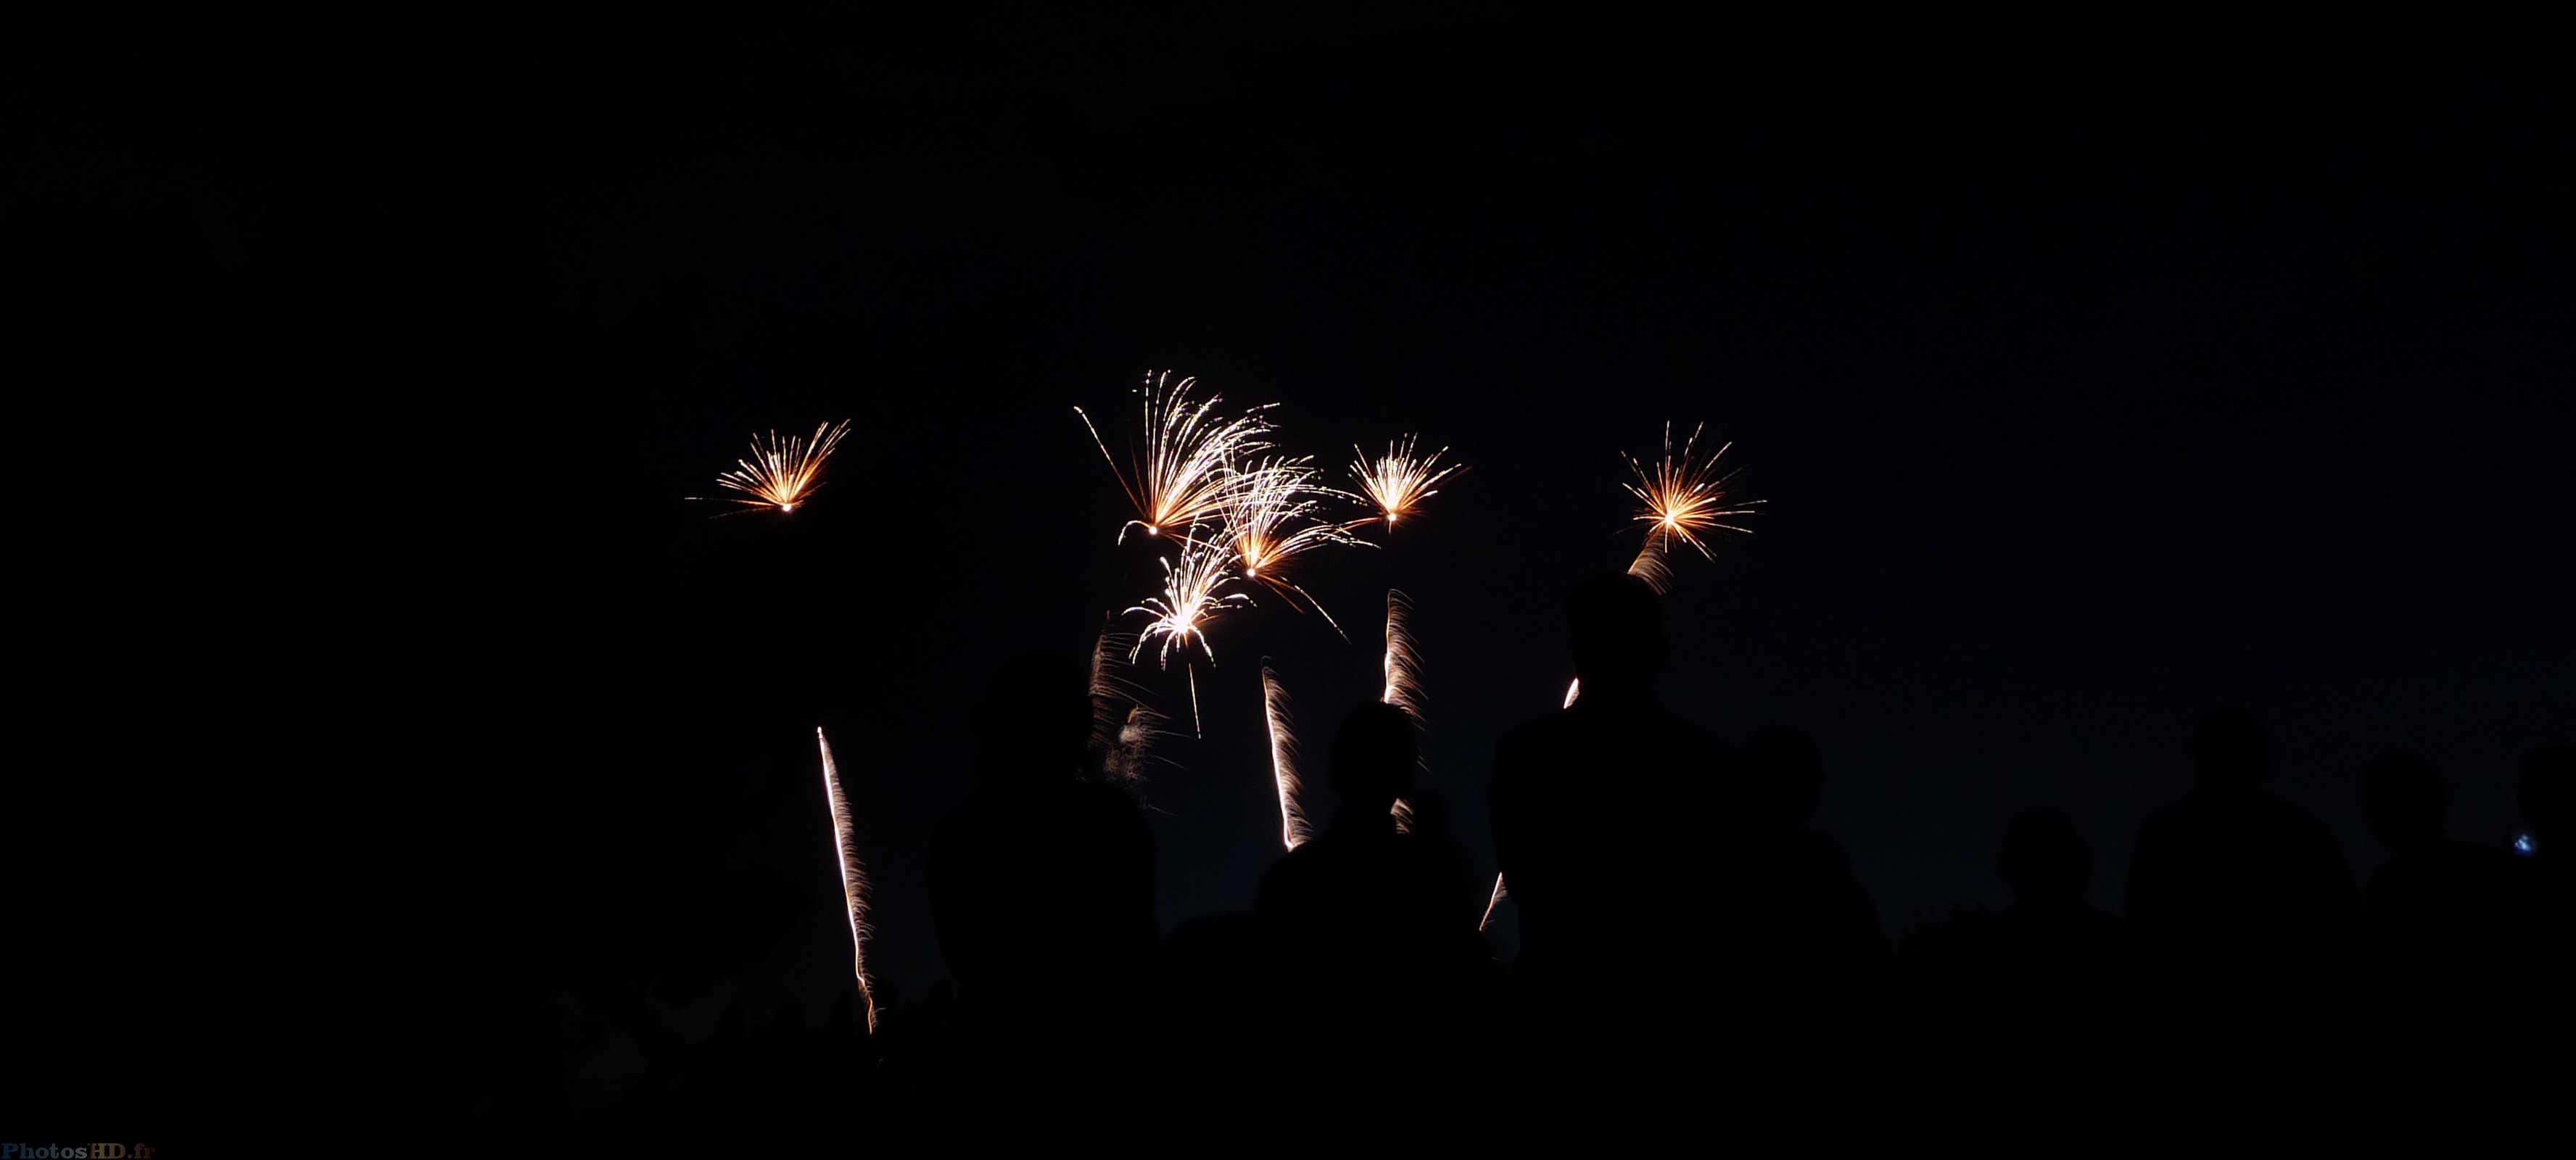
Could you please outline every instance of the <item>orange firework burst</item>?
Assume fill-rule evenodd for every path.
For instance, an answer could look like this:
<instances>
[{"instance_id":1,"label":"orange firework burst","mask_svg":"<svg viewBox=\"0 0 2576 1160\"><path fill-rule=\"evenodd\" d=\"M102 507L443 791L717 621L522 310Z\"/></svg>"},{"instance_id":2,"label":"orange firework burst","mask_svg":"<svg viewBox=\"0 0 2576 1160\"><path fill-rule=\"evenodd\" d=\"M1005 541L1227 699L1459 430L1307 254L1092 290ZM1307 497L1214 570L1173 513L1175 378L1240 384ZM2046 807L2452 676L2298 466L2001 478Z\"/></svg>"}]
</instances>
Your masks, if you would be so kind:
<instances>
[{"instance_id":1,"label":"orange firework burst","mask_svg":"<svg viewBox=\"0 0 2576 1160\"><path fill-rule=\"evenodd\" d=\"M1194 377L1171 384L1168 373L1147 376L1143 389L1142 446L1132 454L1131 470L1122 470L1085 412L1075 407L1139 514L1120 529L1122 542L1127 528L1141 526L1150 536L1220 518L1246 479L1234 466L1244 456L1271 446L1262 438L1273 428L1261 415L1267 404L1228 419L1214 415L1220 395L1193 402Z\"/></svg>"},{"instance_id":2,"label":"orange firework burst","mask_svg":"<svg viewBox=\"0 0 2576 1160\"><path fill-rule=\"evenodd\" d=\"M1363 544L1339 525L1320 520L1317 515L1326 499L1342 494L1313 483L1315 473L1304 460L1266 459L1238 473L1240 483L1225 508L1225 533L1243 577L1274 589L1295 608L1300 597L1340 633L1338 625L1313 597L1286 576L1286 564L1297 555L1324 544Z\"/></svg>"},{"instance_id":3,"label":"orange firework burst","mask_svg":"<svg viewBox=\"0 0 2576 1160\"><path fill-rule=\"evenodd\" d=\"M877 1024L877 1010L873 1000L871 979L864 956L872 930L867 919L869 884L857 853L853 821L827 738L819 726L816 730L828 800L836 834L836 849L841 869L847 915L854 942L854 972L865 1009L866 1027L873 1034Z\"/></svg>"},{"instance_id":4,"label":"orange firework burst","mask_svg":"<svg viewBox=\"0 0 2576 1160\"><path fill-rule=\"evenodd\" d=\"M1408 435L1391 442L1388 455L1372 460L1354 446L1358 459L1352 464L1352 471L1390 529L1436 491L1438 482L1464 469L1456 465L1433 470L1438 458L1449 450L1446 446L1423 457L1414 454L1418 436Z\"/></svg>"},{"instance_id":5,"label":"orange firework burst","mask_svg":"<svg viewBox=\"0 0 2576 1160\"><path fill-rule=\"evenodd\" d=\"M740 504L747 510L767 509L785 513L792 512L820 487L824 463L847 432L848 420L820 425L810 439L793 436L781 437L769 431L766 444L758 434L751 439L752 459L738 460L736 469L719 475L718 484L750 498L690 497Z\"/></svg>"},{"instance_id":6,"label":"orange firework burst","mask_svg":"<svg viewBox=\"0 0 2576 1160\"><path fill-rule=\"evenodd\" d=\"M1732 444L1724 444L1704 460L1695 456L1695 443L1705 424L1695 429L1677 457L1670 442L1671 424L1666 424L1663 454L1652 473L1632 457L1625 457L1638 481L1623 485L1643 504L1634 518L1649 525L1647 540L1629 570L1660 592L1669 590L1670 574L1666 559L1671 541L1678 540L1714 559L1700 533L1720 531L1746 533L1750 530L1725 522L1729 518L1754 514L1762 501L1736 501L1727 490L1735 473L1718 474L1716 465Z\"/></svg>"},{"instance_id":7,"label":"orange firework burst","mask_svg":"<svg viewBox=\"0 0 2576 1160\"><path fill-rule=\"evenodd\" d=\"M1228 609L1251 605L1250 597L1240 593L1219 593L1221 585L1233 578L1227 567L1231 553L1223 545L1200 540L1194 527L1182 538L1178 564L1167 556L1160 561L1166 574L1163 592L1158 596L1149 596L1125 612L1146 614L1152 618L1139 632L1130 653L1131 662L1149 642L1158 644L1158 662L1166 668L1174 651L1183 653L1186 666L1189 646L1194 642L1213 664L1215 658L1203 632L1207 622ZM1189 673L1195 732L1199 722L1194 668Z\"/></svg>"}]
</instances>

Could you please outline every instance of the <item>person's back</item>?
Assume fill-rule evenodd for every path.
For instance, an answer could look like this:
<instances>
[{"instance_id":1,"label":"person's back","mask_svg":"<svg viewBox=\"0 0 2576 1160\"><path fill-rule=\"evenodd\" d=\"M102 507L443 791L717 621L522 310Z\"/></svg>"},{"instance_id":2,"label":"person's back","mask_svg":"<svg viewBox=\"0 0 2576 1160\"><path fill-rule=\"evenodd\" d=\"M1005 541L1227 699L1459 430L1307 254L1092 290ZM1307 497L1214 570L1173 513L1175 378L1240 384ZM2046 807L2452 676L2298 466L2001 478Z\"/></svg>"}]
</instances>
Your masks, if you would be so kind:
<instances>
[{"instance_id":1,"label":"person's back","mask_svg":"<svg viewBox=\"0 0 2576 1160\"><path fill-rule=\"evenodd\" d=\"M1631 576L1587 582L1567 604L1581 695L1571 706L1510 733L1499 745L1490 793L1496 854L1518 913L1522 947L1516 968L1519 984L1551 994L1551 1003L1592 1004L1612 998L1653 1003L1698 974L1701 963L1708 853L1722 840L1725 821L1710 808L1731 756L1718 739L1657 705L1649 683L1664 658L1659 615L1652 590Z\"/></svg>"},{"instance_id":2,"label":"person's back","mask_svg":"<svg viewBox=\"0 0 2576 1160\"><path fill-rule=\"evenodd\" d=\"M2015 900L1998 916L1996 927L1997 955L2009 973L2053 987L2082 988L2098 994L2112 987L2112 973L2124 965L2127 937L2123 920L2088 904L2083 897L2092 880L2093 865L2090 849L2067 816L2053 809L2033 809L2016 816L2008 827L1996 868L2013 892Z\"/></svg>"},{"instance_id":3,"label":"person's back","mask_svg":"<svg viewBox=\"0 0 2576 1160\"><path fill-rule=\"evenodd\" d=\"M2330 831L2304 811L2259 789L2255 783L2268 767L2268 742L2252 716L2230 710L2211 715L2195 738L2197 785L2188 796L2154 815L2142 829L2131 866L2126 910L2141 936L2165 952L2207 965L2243 961L2248 956L2292 954L2309 958L2327 951L2357 908L2357 894L2348 864Z\"/></svg>"},{"instance_id":4,"label":"person's back","mask_svg":"<svg viewBox=\"0 0 2576 1160\"><path fill-rule=\"evenodd\" d=\"M1784 989L1844 1010L1856 1005L1849 988L1862 984L1886 965L1888 950L1875 903L1854 875L1841 843L1812 827L1822 782L1821 756L1812 742L1796 730L1775 726L1753 736L1736 762L1741 775L1730 780L1737 799L1726 804L1728 840L1710 853L1723 878L1710 890L1710 920L1730 944L1726 954L1740 974L1750 973L1768 988Z\"/></svg>"},{"instance_id":5,"label":"person's back","mask_svg":"<svg viewBox=\"0 0 2576 1160\"><path fill-rule=\"evenodd\" d=\"M1290 852L1268 872L1260 891L1255 920L1280 972L1279 1001L1289 1018L1281 1031L1331 1056L1338 1068L1395 1068L1420 1078L1425 1056L1454 1052L1488 965L1476 928L1478 911L1456 857L1434 833L1399 831L1388 810L1397 798L1410 793L1415 761L1410 719L1399 707L1372 703L1353 712L1336 741L1332 780L1340 805L1324 832Z\"/></svg>"},{"instance_id":6,"label":"person's back","mask_svg":"<svg viewBox=\"0 0 2576 1160\"><path fill-rule=\"evenodd\" d=\"M2364 910L2375 951L2387 965L2442 972L2505 954L2520 891L2511 857L2502 850L2480 847L2446 837L2447 792L2430 766L2412 757L2392 756L2373 764L2367 774L2366 809L2375 836L2390 850L2390 857L2371 873L2364 892Z\"/></svg>"},{"instance_id":7,"label":"person's back","mask_svg":"<svg viewBox=\"0 0 2576 1160\"><path fill-rule=\"evenodd\" d=\"M934 919L944 955L958 983L960 1019L974 1067L1029 1049L1074 1050L1078 1039L1101 1034L1123 1008L1117 991L1139 978L1155 947L1152 840L1139 808L1118 790L1081 780L1091 711L1080 671L1050 658L1025 658L1006 671L980 716L982 785L943 821L933 839L928 876Z\"/></svg>"}]
</instances>

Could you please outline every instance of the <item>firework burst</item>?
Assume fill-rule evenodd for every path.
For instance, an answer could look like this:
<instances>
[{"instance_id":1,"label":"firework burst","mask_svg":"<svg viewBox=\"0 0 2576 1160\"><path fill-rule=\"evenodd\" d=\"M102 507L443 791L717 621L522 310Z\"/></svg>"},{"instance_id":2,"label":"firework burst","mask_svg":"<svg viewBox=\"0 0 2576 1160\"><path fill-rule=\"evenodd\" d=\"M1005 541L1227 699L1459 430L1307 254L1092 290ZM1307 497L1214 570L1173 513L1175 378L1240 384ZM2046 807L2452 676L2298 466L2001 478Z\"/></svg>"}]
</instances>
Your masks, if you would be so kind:
<instances>
[{"instance_id":1,"label":"firework burst","mask_svg":"<svg viewBox=\"0 0 2576 1160\"><path fill-rule=\"evenodd\" d=\"M1127 614L1144 613L1152 618L1138 633L1129 654L1131 662L1150 642L1158 648L1158 663L1166 668L1175 650L1183 654L1186 670L1188 650L1194 642L1213 664L1215 659L1204 633L1206 623L1227 610L1252 605L1250 597L1240 593L1222 593L1218 590L1233 577L1228 568L1232 555L1225 546L1200 539L1194 526L1180 541L1179 563L1166 556L1160 561L1166 574L1163 591L1126 610ZM1194 668L1189 673L1195 732L1199 722Z\"/></svg>"},{"instance_id":2,"label":"firework burst","mask_svg":"<svg viewBox=\"0 0 2576 1160\"><path fill-rule=\"evenodd\" d=\"M1464 469L1458 465L1434 469L1439 458L1449 450L1444 447L1425 456L1415 455L1417 436L1409 435L1390 442L1389 454L1373 460L1354 446L1356 458L1351 469L1369 500L1376 505L1385 524L1392 530L1401 517L1412 513L1422 501L1437 493L1437 485L1444 479Z\"/></svg>"},{"instance_id":3,"label":"firework burst","mask_svg":"<svg viewBox=\"0 0 2576 1160\"><path fill-rule=\"evenodd\" d=\"M1224 533L1242 577L1276 590L1293 609L1300 602L1313 607L1339 633L1338 625L1313 597L1286 576L1288 562L1304 552L1326 544L1363 545L1343 527L1318 518L1326 501L1343 494L1314 483L1315 472L1304 459L1264 459L1239 472L1240 485L1225 508Z\"/></svg>"},{"instance_id":4,"label":"firework burst","mask_svg":"<svg viewBox=\"0 0 2576 1160\"><path fill-rule=\"evenodd\" d=\"M836 835L836 849L842 874L846 908L854 945L854 971L865 1010L867 1031L874 1033L877 1025L877 1009L873 999L872 983L866 962L866 948L873 931L868 922L869 884L857 852L853 821L827 738L819 726L816 731L827 795Z\"/></svg>"},{"instance_id":5,"label":"firework burst","mask_svg":"<svg viewBox=\"0 0 2576 1160\"><path fill-rule=\"evenodd\" d=\"M820 425L810 439L796 436L779 437L774 430L768 433L766 443L757 434L751 439L752 458L737 461L737 469L720 474L717 484L749 498L693 497L743 505L744 510L774 510L783 513L793 512L820 487L824 463L847 432L848 420Z\"/></svg>"},{"instance_id":6,"label":"firework burst","mask_svg":"<svg viewBox=\"0 0 2576 1160\"><path fill-rule=\"evenodd\" d=\"M1298 799L1302 787L1296 771L1297 745L1289 715L1289 699L1268 658L1264 658L1261 671L1276 790L1280 809L1283 845L1292 851L1310 838L1310 827Z\"/></svg>"},{"instance_id":7,"label":"firework burst","mask_svg":"<svg viewBox=\"0 0 2576 1160\"><path fill-rule=\"evenodd\" d=\"M1086 413L1075 407L1139 514L1120 529L1122 543L1128 528L1142 528L1150 537L1220 518L1246 480L1234 466L1247 455L1271 446L1263 437L1273 428L1261 414L1268 404L1227 419L1214 413L1221 396L1193 401L1194 377L1172 384L1167 373L1147 376L1143 389L1142 445L1132 454L1130 467L1122 470Z\"/></svg>"},{"instance_id":8,"label":"firework burst","mask_svg":"<svg viewBox=\"0 0 2576 1160\"><path fill-rule=\"evenodd\" d=\"M1717 465L1732 443L1724 444L1703 460L1695 455L1695 444L1705 425L1695 428L1677 457L1671 445L1671 423L1666 423L1662 456L1651 472L1632 457L1625 457L1638 481L1624 485L1642 504L1634 518L1649 525L1647 539L1629 570L1660 592L1668 591L1671 579L1668 558L1673 541L1683 542L1713 560L1702 532L1750 532L1725 520L1755 513L1762 501L1738 501L1727 491L1735 473L1718 474Z\"/></svg>"}]
</instances>

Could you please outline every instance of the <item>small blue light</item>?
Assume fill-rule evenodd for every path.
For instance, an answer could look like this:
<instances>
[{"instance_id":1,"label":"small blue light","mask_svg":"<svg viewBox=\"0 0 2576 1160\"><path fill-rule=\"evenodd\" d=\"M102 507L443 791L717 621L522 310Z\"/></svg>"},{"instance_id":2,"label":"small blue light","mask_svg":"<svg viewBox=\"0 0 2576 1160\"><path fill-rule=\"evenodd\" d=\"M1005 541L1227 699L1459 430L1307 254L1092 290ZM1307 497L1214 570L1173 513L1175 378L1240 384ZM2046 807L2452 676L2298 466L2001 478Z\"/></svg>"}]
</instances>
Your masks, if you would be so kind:
<instances>
[{"instance_id":1,"label":"small blue light","mask_svg":"<svg viewBox=\"0 0 2576 1160\"><path fill-rule=\"evenodd\" d=\"M2534 853L2535 847L2532 837L2527 833L2517 835L2513 843L2513 849L2519 854L2528 856Z\"/></svg>"}]
</instances>

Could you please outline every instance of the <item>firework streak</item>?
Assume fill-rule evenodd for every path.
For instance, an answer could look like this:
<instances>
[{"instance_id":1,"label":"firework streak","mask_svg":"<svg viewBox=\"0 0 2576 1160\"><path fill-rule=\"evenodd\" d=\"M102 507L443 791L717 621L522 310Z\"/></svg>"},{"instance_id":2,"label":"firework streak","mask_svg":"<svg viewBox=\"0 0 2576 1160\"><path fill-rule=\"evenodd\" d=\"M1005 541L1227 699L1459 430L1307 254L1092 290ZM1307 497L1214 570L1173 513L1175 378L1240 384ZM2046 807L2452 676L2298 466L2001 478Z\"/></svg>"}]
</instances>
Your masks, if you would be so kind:
<instances>
[{"instance_id":1,"label":"firework streak","mask_svg":"<svg viewBox=\"0 0 2576 1160\"><path fill-rule=\"evenodd\" d=\"M854 945L854 972L865 1009L866 1027L871 1034L876 1030L877 1016L865 954L872 931L867 920L869 885L857 853L852 818L827 738L819 726L816 731L827 795L836 834L836 849L841 869L846 908Z\"/></svg>"},{"instance_id":2,"label":"firework streak","mask_svg":"<svg viewBox=\"0 0 2576 1160\"><path fill-rule=\"evenodd\" d=\"M1310 838L1310 828L1298 799L1301 789L1295 766L1297 747L1289 715L1289 697L1280 683L1268 658L1263 658L1261 671L1276 790L1280 809L1283 845L1292 851Z\"/></svg>"}]
</instances>

